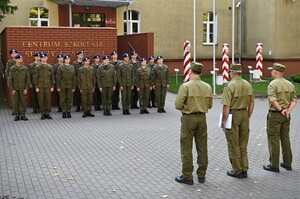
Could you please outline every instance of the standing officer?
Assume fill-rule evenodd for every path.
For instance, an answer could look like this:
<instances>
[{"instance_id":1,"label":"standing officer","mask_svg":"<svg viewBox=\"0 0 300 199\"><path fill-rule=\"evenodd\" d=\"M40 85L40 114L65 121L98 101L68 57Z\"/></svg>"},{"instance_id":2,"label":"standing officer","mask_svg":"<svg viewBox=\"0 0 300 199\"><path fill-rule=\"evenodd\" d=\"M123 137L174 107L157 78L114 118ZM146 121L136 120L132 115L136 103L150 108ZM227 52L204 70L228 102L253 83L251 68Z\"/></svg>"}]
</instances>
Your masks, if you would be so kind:
<instances>
[{"instance_id":1,"label":"standing officer","mask_svg":"<svg viewBox=\"0 0 300 199\"><path fill-rule=\"evenodd\" d=\"M147 106L149 102L149 93L151 89L152 91L151 80L151 70L147 65L145 57L140 60L141 65L139 69L137 71L136 82L136 86L139 93L140 115L141 114L145 114L143 113L149 114L148 109L147 111Z\"/></svg>"},{"instance_id":2,"label":"standing officer","mask_svg":"<svg viewBox=\"0 0 300 199\"><path fill-rule=\"evenodd\" d=\"M64 64L59 67L56 74L56 80L57 92L59 93L60 97L60 105L62 108L62 118L71 118L71 110L73 103L73 94L75 90L76 82L75 70L74 66L70 64L70 55L65 55L63 59L64 59Z\"/></svg>"},{"instance_id":3,"label":"standing officer","mask_svg":"<svg viewBox=\"0 0 300 199\"><path fill-rule=\"evenodd\" d=\"M102 98L104 115L106 116L110 116L112 115L110 110L111 108L111 100L114 89L115 91L116 79L116 72L113 65L111 64L110 63L109 57L108 55L104 55L102 58L103 61L98 70L98 75L97 82L98 80L99 90L100 90L102 94Z\"/></svg>"},{"instance_id":4,"label":"standing officer","mask_svg":"<svg viewBox=\"0 0 300 199\"><path fill-rule=\"evenodd\" d=\"M41 56L41 62L36 68L36 73L34 79L34 84L36 87L36 91L38 95L38 99L41 115L42 113L41 120L49 119L53 119L52 118L49 113L51 112L51 93L53 92L54 88L54 82L53 69L51 65L47 63L47 61L48 57L46 53L42 53Z\"/></svg>"},{"instance_id":5,"label":"standing officer","mask_svg":"<svg viewBox=\"0 0 300 199\"><path fill-rule=\"evenodd\" d=\"M290 130L290 123L291 119L290 114L292 110L296 105L297 99L295 88L293 84L284 78L285 66L278 63L273 63L272 70L271 74L274 79L269 83L267 92L268 94L269 107L269 111L267 119L267 127L268 143L270 158L269 156L270 165L264 165L263 168L268 171L279 172L279 166L280 146L281 142L283 161L280 166L288 170L292 170L292 156L290 140L289 132Z\"/></svg>"},{"instance_id":6,"label":"standing officer","mask_svg":"<svg viewBox=\"0 0 300 199\"><path fill-rule=\"evenodd\" d=\"M158 56L157 59L157 66L156 64L152 73L152 79L151 77L153 88L154 89L155 89L156 104L158 108L157 112L160 113L166 113L165 109L164 109L167 90L167 89L169 86L169 70L167 65L163 64L163 60L162 56Z\"/></svg>"},{"instance_id":7,"label":"standing officer","mask_svg":"<svg viewBox=\"0 0 300 199\"><path fill-rule=\"evenodd\" d=\"M149 102L148 107L150 108L154 107L152 108L156 108L155 101L155 90L153 89L151 89L149 95ZM148 68L150 68L151 74L152 74L155 67L155 60L153 56L150 56L149 59L149 63L147 65Z\"/></svg>"},{"instance_id":8,"label":"standing officer","mask_svg":"<svg viewBox=\"0 0 300 199\"><path fill-rule=\"evenodd\" d=\"M192 153L193 147L193 138L195 138L195 142L198 156L197 158L198 170L197 168L198 182L203 184L205 181L205 177L208 164L207 149L207 131L206 114L213 104L212 91L210 85L202 81L200 78L204 66L201 63L193 62L191 68L189 72L190 77L190 81L185 83L180 86L178 94L175 103L175 108L182 112L181 123L181 130L180 141L181 149L182 171L182 175L175 178L175 181L186 184L193 185L193 178L192 174L193 170L193 157Z\"/></svg>"},{"instance_id":9,"label":"standing officer","mask_svg":"<svg viewBox=\"0 0 300 199\"><path fill-rule=\"evenodd\" d=\"M95 115L91 113L91 109L93 98L93 94L95 87L96 83L95 72L94 68L89 65L90 64L90 60L89 57L85 57L83 60L83 65L80 69L79 67L78 78L78 87L82 96L82 98L81 100L84 113L83 113L82 117L84 117L84 118L88 116L90 117L94 117Z\"/></svg>"},{"instance_id":10,"label":"standing officer","mask_svg":"<svg viewBox=\"0 0 300 199\"><path fill-rule=\"evenodd\" d=\"M123 115L130 115L129 108L131 101L132 91L134 83L133 68L132 64L129 63L129 57L128 53L124 53L122 57L123 57L123 64L122 62L119 68L119 75L118 75L120 83L121 96L122 101Z\"/></svg>"},{"instance_id":11,"label":"standing officer","mask_svg":"<svg viewBox=\"0 0 300 199\"><path fill-rule=\"evenodd\" d=\"M140 66L140 62L137 59L137 53L136 51L132 51L131 53L131 57L130 64L134 65L133 66L134 77L134 81L136 81L136 75L137 71ZM131 109L139 109L138 105L137 104L139 97L139 91L138 93L137 88L135 85L132 91L131 105Z\"/></svg>"},{"instance_id":12,"label":"standing officer","mask_svg":"<svg viewBox=\"0 0 300 199\"><path fill-rule=\"evenodd\" d=\"M30 79L31 97L31 102L33 110L34 115L35 114L39 112L38 96L36 92L36 87L33 80L36 73L36 68L39 63L40 65L40 53L35 53L34 56L34 62L30 63L28 68Z\"/></svg>"},{"instance_id":13,"label":"standing officer","mask_svg":"<svg viewBox=\"0 0 300 199\"><path fill-rule=\"evenodd\" d=\"M57 62L53 67L54 78L56 82L56 75L58 70L61 65L63 65L64 57L64 55L60 54L58 54L57 57ZM62 109L60 105L60 96L58 91L57 90L57 86L55 81L55 85L54 94L57 101L58 110L56 111L61 112L62 112Z\"/></svg>"},{"instance_id":14,"label":"standing officer","mask_svg":"<svg viewBox=\"0 0 300 199\"><path fill-rule=\"evenodd\" d=\"M232 170L227 171L227 175L232 177L241 178L247 178L248 162L247 148L249 136L249 120L252 114L254 107L254 101L253 90L251 84L245 80L241 78L242 70L242 64L232 64L229 70L232 79L231 80L224 89L222 96L221 102L223 105L222 123L221 126L224 130L226 136L228 147L229 159L232 166ZM225 125L229 114L232 114L232 124L231 129L226 129Z\"/></svg>"},{"instance_id":15,"label":"standing officer","mask_svg":"<svg viewBox=\"0 0 300 199\"><path fill-rule=\"evenodd\" d=\"M77 60L72 63L73 67L74 65L75 71L76 78L78 78L79 68L81 68L83 65L84 51L79 51L75 54L77 55ZM76 112L79 112L80 111L81 97L80 91L77 85L74 93L74 103L76 107Z\"/></svg>"},{"instance_id":16,"label":"standing officer","mask_svg":"<svg viewBox=\"0 0 300 199\"><path fill-rule=\"evenodd\" d=\"M13 103L13 110L16 116L15 117L14 121L22 120L26 121L29 119L25 116L26 108L26 96L28 92L28 87L30 83L30 80L28 72L27 67L23 65L23 57L20 53L15 56L15 65L13 65L10 69L8 81L9 88L12 90L11 95L12 93Z\"/></svg>"},{"instance_id":17,"label":"standing officer","mask_svg":"<svg viewBox=\"0 0 300 199\"><path fill-rule=\"evenodd\" d=\"M95 54L93 58L94 58L94 62L91 66L94 68L96 77L96 85L95 90L93 94L93 102L95 110L98 111L102 110L101 105L102 107L102 98L101 93L99 89L99 86L97 82L97 72L99 68L101 63L100 62L100 56L97 54Z\"/></svg>"},{"instance_id":18,"label":"standing officer","mask_svg":"<svg viewBox=\"0 0 300 199\"><path fill-rule=\"evenodd\" d=\"M119 79L117 76L116 81L116 88L113 92L112 101L112 110L120 110L119 104L120 98L120 86ZM113 65L117 75L118 74L120 73L118 71L121 63L118 59L118 55L116 51L112 51L111 54L111 59L110 64L112 64Z\"/></svg>"}]
</instances>

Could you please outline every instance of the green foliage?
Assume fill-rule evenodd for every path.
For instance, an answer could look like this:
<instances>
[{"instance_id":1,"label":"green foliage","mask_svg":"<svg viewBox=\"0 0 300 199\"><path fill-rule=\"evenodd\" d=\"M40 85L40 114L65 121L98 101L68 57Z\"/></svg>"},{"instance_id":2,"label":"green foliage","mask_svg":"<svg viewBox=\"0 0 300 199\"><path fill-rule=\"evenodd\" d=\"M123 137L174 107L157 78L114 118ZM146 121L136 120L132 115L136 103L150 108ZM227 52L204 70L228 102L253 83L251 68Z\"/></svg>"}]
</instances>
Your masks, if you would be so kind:
<instances>
[{"instance_id":1,"label":"green foliage","mask_svg":"<svg viewBox=\"0 0 300 199\"><path fill-rule=\"evenodd\" d=\"M9 0L0 0L0 23L1 23L5 16L10 14L14 14L14 12L18 9L17 6L14 6L8 5L12 2Z\"/></svg>"},{"instance_id":2,"label":"green foliage","mask_svg":"<svg viewBox=\"0 0 300 199\"><path fill-rule=\"evenodd\" d=\"M292 77L291 75L291 80L295 82L300 83L300 73L296 74L295 73Z\"/></svg>"}]
</instances>

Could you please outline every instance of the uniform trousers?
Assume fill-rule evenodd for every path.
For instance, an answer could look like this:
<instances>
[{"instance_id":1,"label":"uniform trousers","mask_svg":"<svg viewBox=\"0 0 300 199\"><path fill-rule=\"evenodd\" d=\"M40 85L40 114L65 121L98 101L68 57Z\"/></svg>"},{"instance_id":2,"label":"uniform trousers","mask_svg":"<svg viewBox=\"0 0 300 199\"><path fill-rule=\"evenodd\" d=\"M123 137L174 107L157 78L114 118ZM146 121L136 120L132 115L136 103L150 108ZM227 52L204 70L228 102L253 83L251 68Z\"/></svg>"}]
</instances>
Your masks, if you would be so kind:
<instances>
[{"instance_id":1,"label":"uniform trousers","mask_svg":"<svg viewBox=\"0 0 300 199\"><path fill-rule=\"evenodd\" d=\"M113 91L112 87L102 87L102 94L101 92L102 98L102 104L103 110L110 110L111 108L111 100L113 92Z\"/></svg>"},{"instance_id":2,"label":"uniform trousers","mask_svg":"<svg viewBox=\"0 0 300 199\"><path fill-rule=\"evenodd\" d=\"M112 105L113 107L117 107L119 102L120 102L120 85L118 81L116 84L116 88L113 92L112 99Z\"/></svg>"},{"instance_id":3,"label":"uniform trousers","mask_svg":"<svg viewBox=\"0 0 300 199\"><path fill-rule=\"evenodd\" d=\"M150 88L148 87L138 87L140 88L139 95L139 100L140 110L147 110L147 108L149 101L149 96Z\"/></svg>"},{"instance_id":4,"label":"uniform trousers","mask_svg":"<svg viewBox=\"0 0 300 199\"><path fill-rule=\"evenodd\" d=\"M87 112L91 111L91 108L93 100L93 89L84 89L83 91L82 89L81 97L82 107L84 112Z\"/></svg>"},{"instance_id":5,"label":"uniform trousers","mask_svg":"<svg viewBox=\"0 0 300 199\"><path fill-rule=\"evenodd\" d=\"M241 110L236 110L230 111L230 114L232 114L232 124L231 129L225 129L225 133L227 141L228 149L228 154L230 162L232 166L232 169L235 174L238 174L245 170L245 173L248 169L248 159L247 148L249 136L249 122L248 111L245 109Z\"/></svg>"},{"instance_id":6,"label":"uniform trousers","mask_svg":"<svg viewBox=\"0 0 300 199\"><path fill-rule=\"evenodd\" d=\"M51 97L52 97L50 88L39 88L38 96L38 100L41 114L49 114L51 111Z\"/></svg>"},{"instance_id":7,"label":"uniform trousers","mask_svg":"<svg viewBox=\"0 0 300 199\"><path fill-rule=\"evenodd\" d=\"M155 85L155 92L156 102L156 106L159 108L164 108L165 104L166 95L167 91L167 87L166 86L162 86L161 84L159 85Z\"/></svg>"},{"instance_id":8,"label":"uniform trousers","mask_svg":"<svg viewBox=\"0 0 300 199\"><path fill-rule=\"evenodd\" d=\"M121 89L121 94L122 100L121 98L122 102L122 106L123 110L128 110L131 103L131 101L132 91L131 86L124 86L122 91Z\"/></svg>"},{"instance_id":9,"label":"uniform trousers","mask_svg":"<svg viewBox=\"0 0 300 199\"><path fill-rule=\"evenodd\" d=\"M279 168L280 145L280 141L281 142L283 161L286 166L290 167L292 163L292 156L290 138L289 134L290 128L290 121L291 117L287 118L282 115L281 113L277 112L270 112L268 113L267 122L267 129L268 143L270 158L269 156L270 164L271 166L275 168Z\"/></svg>"},{"instance_id":10,"label":"uniform trousers","mask_svg":"<svg viewBox=\"0 0 300 199\"><path fill-rule=\"evenodd\" d=\"M24 115L26 111L26 97L23 93L23 90L16 90L16 95L12 96L13 110L13 111L15 114L16 115Z\"/></svg>"},{"instance_id":11,"label":"uniform trousers","mask_svg":"<svg viewBox=\"0 0 300 199\"><path fill-rule=\"evenodd\" d=\"M36 90L35 86L33 86L31 90L31 99L32 99L31 101L33 110L39 110L38 97L38 95L35 90Z\"/></svg>"},{"instance_id":12,"label":"uniform trousers","mask_svg":"<svg viewBox=\"0 0 300 199\"><path fill-rule=\"evenodd\" d=\"M60 97L60 107L61 107L63 112L71 112L71 110L73 103L73 94L72 90L74 89L70 88L61 88L61 92L59 93Z\"/></svg>"},{"instance_id":13,"label":"uniform trousers","mask_svg":"<svg viewBox=\"0 0 300 199\"><path fill-rule=\"evenodd\" d=\"M102 104L102 98L101 93L98 86L97 87L96 85L95 90L93 94L93 103L95 107L99 107L100 108Z\"/></svg>"},{"instance_id":14,"label":"uniform trousers","mask_svg":"<svg viewBox=\"0 0 300 199\"><path fill-rule=\"evenodd\" d=\"M187 179L192 180L193 178L192 173L194 168L193 165L193 157L192 153L193 147L193 139L195 139L196 148L197 152L197 162L198 166L197 173L198 177L205 177L208 164L207 147L207 131L206 114L202 113L197 114L193 114L187 115L183 114L181 118L181 129L180 140L181 150L182 172L183 176Z\"/></svg>"}]
</instances>

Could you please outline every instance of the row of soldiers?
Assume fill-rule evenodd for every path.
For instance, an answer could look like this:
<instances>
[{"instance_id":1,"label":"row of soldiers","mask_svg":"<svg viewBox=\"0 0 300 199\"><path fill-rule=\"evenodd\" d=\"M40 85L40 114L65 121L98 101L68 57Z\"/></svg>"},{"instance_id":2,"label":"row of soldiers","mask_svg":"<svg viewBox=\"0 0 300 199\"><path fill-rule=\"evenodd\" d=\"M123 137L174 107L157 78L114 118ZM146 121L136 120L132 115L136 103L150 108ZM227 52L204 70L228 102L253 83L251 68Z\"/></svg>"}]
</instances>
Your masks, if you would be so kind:
<instances>
[{"instance_id":1,"label":"row of soldiers","mask_svg":"<svg viewBox=\"0 0 300 199\"><path fill-rule=\"evenodd\" d=\"M127 52L122 55L123 61L118 61L118 55L116 51L111 51L111 58L107 55L102 56L102 64L98 54L94 55L94 63L90 65L90 58L84 55L83 51L76 52L77 60L71 64L71 56L59 54L57 57L58 62L53 67L47 63L48 57L46 53L38 53L34 54L34 61L27 67L23 65L23 56L15 50L10 50L11 58L7 63L5 74L8 79L8 86L12 95L13 107L13 112L15 115L15 121L29 119L25 116L26 108L26 96L28 92L28 88L32 88L32 99L33 113L41 112L41 119L52 119L49 113L51 112L51 93L54 91L59 95L57 96L59 109L62 113L62 118L71 118L71 109L73 105L73 100L76 107L76 111L80 112L80 104L84 113L81 117L95 117L91 112L92 103L96 110L103 110L104 115L108 116L112 115L110 110L120 109L119 105L121 91L122 106L124 115L130 115L129 107L139 109L141 114L149 114L147 107L157 107L158 113L166 113L164 108L167 88L169 85L169 74L168 67L163 62L162 56L157 56L155 65L155 58L150 55L148 65L146 59L142 58L138 62L136 50L131 53L131 61ZM137 105L139 100L140 107Z\"/></svg>"}]
</instances>

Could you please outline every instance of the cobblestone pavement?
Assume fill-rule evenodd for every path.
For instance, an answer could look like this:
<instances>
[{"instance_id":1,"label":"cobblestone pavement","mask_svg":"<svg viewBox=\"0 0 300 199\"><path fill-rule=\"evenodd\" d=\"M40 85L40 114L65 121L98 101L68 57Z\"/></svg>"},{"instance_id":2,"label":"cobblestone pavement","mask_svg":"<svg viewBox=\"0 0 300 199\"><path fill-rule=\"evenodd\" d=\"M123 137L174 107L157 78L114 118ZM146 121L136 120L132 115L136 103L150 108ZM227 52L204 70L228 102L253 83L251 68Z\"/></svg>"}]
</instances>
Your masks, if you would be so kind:
<instances>
[{"instance_id":1,"label":"cobblestone pavement","mask_svg":"<svg viewBox=\"0 0 300 199\"><path fill-rule=\"evenodd\" d=\"M166 106L167 114L156 113L156 109L150 109L150 115L140 115L138 110L132 110L132 115L124 116L121 111L112 111L113 116L105 117L102 112L94 111L96 118L81 118L82 113L72 113L72 119L61 119L61 113L52 112L53 120L40 120L40 115L28 113L29 121L22 121L14 122L11 110L5 109L0 110L0 128L1 132L0 141L0 198L16 198L41 199L48 198L63 199L124 198L221 198L283 198L288 199L299 198L300 170L300 162L299 158L300 146L299 130L300 106L298 105L292 114L291 137L293 156L293 171L280 170L280 173L267 172L262 169L263 164L268 164L268 152L265 125L268 106L266 99L255 99L255 108L251 122L251 130L248 150L250 167L247 179L235 179L226 175L226 171L230 169L225 138L224 134L216 124L222 107L218 96L214 101L214 105L207 115L209 131L208 136L209 165L205 184L198 184L195 171L194 176L195 185L191 186L175 182L174 177L181 174L180 149L179 145L180 119L181 113L173 108L176 95L168 93ZM196 160L196 154L194 148L194 160Z\"/></svg>"}]
</instances>

